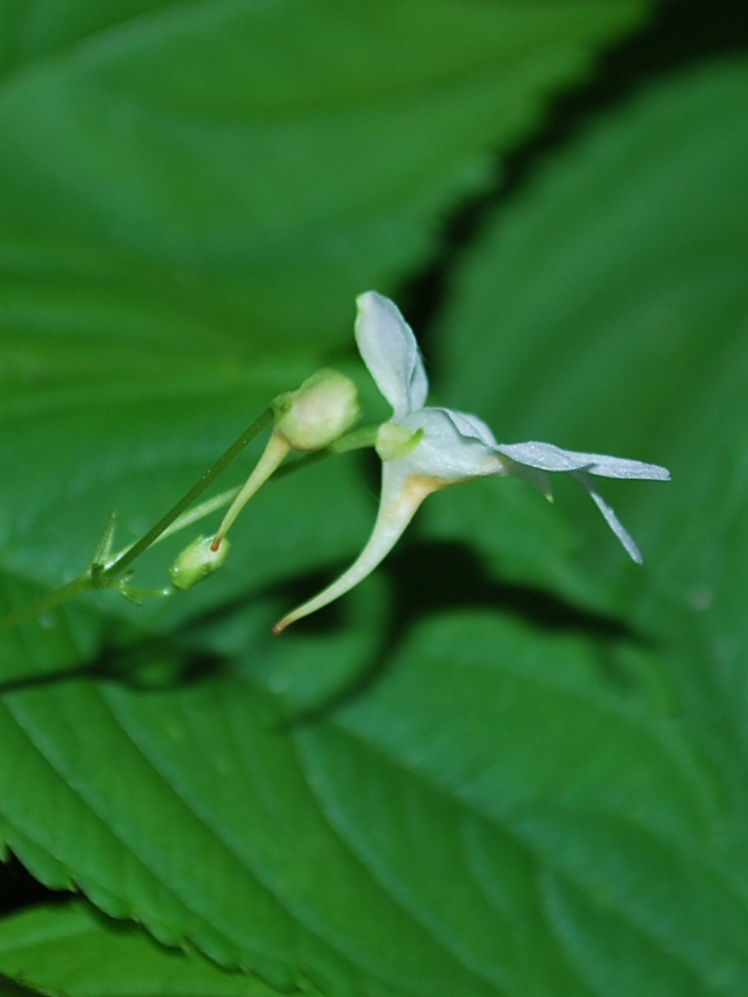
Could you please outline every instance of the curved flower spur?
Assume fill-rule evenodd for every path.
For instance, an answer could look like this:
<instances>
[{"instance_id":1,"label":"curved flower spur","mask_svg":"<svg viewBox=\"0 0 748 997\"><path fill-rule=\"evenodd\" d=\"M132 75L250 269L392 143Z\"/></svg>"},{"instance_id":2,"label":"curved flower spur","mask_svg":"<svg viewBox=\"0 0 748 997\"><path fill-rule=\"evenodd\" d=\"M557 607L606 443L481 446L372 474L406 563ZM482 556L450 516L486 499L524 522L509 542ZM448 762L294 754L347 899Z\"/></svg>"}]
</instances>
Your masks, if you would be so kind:
<instances>
[{"instance_id":1,"label":"curved flower spur","mask_svg":"<svg viewBox=\"0 0 748 997\"><path fill-rule=\"evenodd\" d=\"M375 569L396 543L424 499L433 491L478 477L509 474L530 480L550 499L550 487L546 472L569 473L587 490L631 558L639 564L643 560L636 544L597 490L591 476L630 479L669 480L669 470L659 466L621 458L563 450L549 443L533 442L499 445L488 426L478 417L444 408L425 407L429 384L414 334L393 302L372 290L359 296L355 336L362 357L382 394L393 407L393 418L379 428L375 446L383 462L380 506L372 533L358 559L338 579L313 598L293 610L277 623L273 633L280 634L289 624L320 609L351 589Z\"/></svg>"}]
</instances>

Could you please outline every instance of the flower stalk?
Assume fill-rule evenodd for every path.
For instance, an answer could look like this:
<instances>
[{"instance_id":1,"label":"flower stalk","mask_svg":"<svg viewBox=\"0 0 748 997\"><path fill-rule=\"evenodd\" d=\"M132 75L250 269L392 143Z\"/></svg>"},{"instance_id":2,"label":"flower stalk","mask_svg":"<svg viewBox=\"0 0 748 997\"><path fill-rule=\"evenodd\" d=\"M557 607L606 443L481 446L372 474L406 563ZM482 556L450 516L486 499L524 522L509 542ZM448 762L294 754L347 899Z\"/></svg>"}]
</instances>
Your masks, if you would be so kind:
<instances>
[{"instance_id":1,"label":"flower stalk","mask_svg":"<svg viewBox=\"0 0 748 997\"><path fill-rule=\"evenodd\" d=\"M224 537L243 508L293 450L313 452L325 449L339 439L360 416L355 384L347 377L337 371L325 368L316 372L296 390L279 395L271 404L276 426L258 463L228 510L210 546L212 553L218 552Z\"/></svg>"}]
</instances>

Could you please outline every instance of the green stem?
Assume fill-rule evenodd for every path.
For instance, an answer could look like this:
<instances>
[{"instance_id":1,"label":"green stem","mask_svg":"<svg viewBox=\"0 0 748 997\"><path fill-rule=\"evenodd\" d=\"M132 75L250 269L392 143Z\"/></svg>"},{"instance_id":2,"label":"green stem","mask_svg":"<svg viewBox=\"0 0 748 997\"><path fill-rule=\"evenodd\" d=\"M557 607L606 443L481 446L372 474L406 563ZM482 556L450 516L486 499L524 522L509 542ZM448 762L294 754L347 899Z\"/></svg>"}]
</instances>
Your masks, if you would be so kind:
<instances>
[{"instance_id":1,"label":"green stem","mask_svg":"<svg viewBox=\"0 0 748 997\"><path fill-rule=\"evenodd\" d=\"M154 542L159 542L168 537L231 503L241 490L241 486L235 486L196 506L173 522Z\"/></svg>"},{"instance_id":2,"label":"green stem","mask_svg":"<svg viewBox=\"0 0 748 997\"><path fill-rule=\"evenodd\" d=\"M82 574L70 582L11 612L0 620L0 632L29 620L85 592L108 587L115 576L121 573L144 551L166 533L176 531L170 528L193 502L243 449L257 435L273 420L273 411L269 406L251 426L247 428L191 489L149 530L140 539L120 553L106 568L95 562ZM215 503L225 504L232 499L225 497L230 493L225 493L203 504L204 516L216 507ZM194 522L196 509L182 518L181 527ZM111 519L102 543L107 544L111 530Z\"/></svg>"},{"instance_id":3,"label":"green stem","mask_svg":"<svg viewBox=\"0 0 748 997\"><path fill-rule=\"evenodd\" d=\"M348 434L324 449L310 453L279 468L275 472L270 480L278 479L302 469L328 457L335 456L358 449L375 446L377 434L380 427L378 426L365 427Z\"/></svg>"},{"instance_id":4,"label":"green stem","mask_svg":"<svg viewBox=\"0 0 748 997\"><path fill-rule=\"evenodd\" d=\"M0 620L0 632L25 622L85 592L108 587L113 578L124 570L147 548L225 506L230 504L240 491L241 486L230 489L205 501L189 511L185 511L254 437L273 420L272 408L268 408L235 442L187 493L145 534L137 541L118 553L106 567L91 568L65 585L11 612ZM374 445L379 426L361 428L348 434L325 449L308 455L276 471L272 477L277 478L301 469L323 458ZM109 537L110 526L104 537Z\"/></svg>"},{"instance_id":5,"label":"green stem","mask_svg":"<svg viewBox=\"0 0 748 997\"><path fill-rule=\"evenodd\" d=\"M379 426L365 427L348 434L324 449L304 456L276 470L269 480L273 480L302 469L319 460L374 445ZM225 491L203 502L179 516L150 543L150 547L232 503L244 486L239 485ZM131 544L116 553L111 559L110 567L119 561L135 544Z\"/></svg>"},{"instance_id":6,"label":"green stem","mask_svg":"<svg viewBox=\"0 0 748 997\"><path fill-rule=\"evenodd\" d=\"M381 425L375 425L360 428L344 436L337 440L328 447L326 452L330 455L337 455L357 449L368 447L373 447L376 443L377 436Z\"/></svg>"},{"instance_id":7,"label":"green stem","mask_svg":"<svg viewBox=\"0 0 748 997\"><path fill-rule=\"evenodd\" d=\"M269 406L262 414L235 442L187 493L145 534L122 555L101 572L100 581L103 588L114 577L125 569L163 533L192 503L259 432L273 420L273 410Z\"/></svg>"},{"instance_id":8,"label":"green stem","mask_svg":"<svg viewBox=\"0 0 748 997\"><path fill-rule=\"evenodd\" d=\"M199 504L192 509L177 517L150 545L153 546L185 528L230 504L241 490L241 486L235 486ZM131 544L116 553L111 559L110 564L114 564L135 545Z\"/></svg>"}]
</instances>

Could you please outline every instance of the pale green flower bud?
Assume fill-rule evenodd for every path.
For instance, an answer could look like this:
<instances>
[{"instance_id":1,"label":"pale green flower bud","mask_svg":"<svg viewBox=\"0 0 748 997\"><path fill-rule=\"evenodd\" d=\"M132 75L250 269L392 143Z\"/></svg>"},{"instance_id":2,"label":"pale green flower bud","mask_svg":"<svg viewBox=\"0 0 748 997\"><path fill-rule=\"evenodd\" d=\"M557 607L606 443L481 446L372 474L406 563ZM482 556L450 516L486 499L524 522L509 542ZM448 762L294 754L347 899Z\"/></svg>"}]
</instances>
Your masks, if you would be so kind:
<instances>
[{"instance_id":1,"label":"pale green flower bud","mask_svg":"<svg viewBox=\"0 0 748 997\"><path fill-rule=\"evenodd\" d=\"M309 378L296 390L280 395L273 403L276 419L276 431L284 436L292 448L303 451L314 451L330 445L347 431L360 415L356 387L351 379L333 369L321 369Z\"/></svg>"},{"instance_id":2,"label":"pale green flower bud","mask_svg":"<svg viewBox=\"0 0 748 997\"><path fill-rule=\"evenodd\" d=\"M187 590L222 566L225 561L230 549L229 541L224 538L216 551L211 549L212 537L206 539L200 536L181 552L169 570L173 585L179 590Z\"/></svg>"},{"instance_id":3,"label":"pale green flower bud","mask_svg":"<svg viewBox=\"0 0 748 997\"><path fill-rule=\"evenodd\" d=\"M391 422L380 426L376 440L375 449L380 458L384 461L406 457L415 447L425 434L422 428L414 432Z\"/></svg>"}]
</instances>

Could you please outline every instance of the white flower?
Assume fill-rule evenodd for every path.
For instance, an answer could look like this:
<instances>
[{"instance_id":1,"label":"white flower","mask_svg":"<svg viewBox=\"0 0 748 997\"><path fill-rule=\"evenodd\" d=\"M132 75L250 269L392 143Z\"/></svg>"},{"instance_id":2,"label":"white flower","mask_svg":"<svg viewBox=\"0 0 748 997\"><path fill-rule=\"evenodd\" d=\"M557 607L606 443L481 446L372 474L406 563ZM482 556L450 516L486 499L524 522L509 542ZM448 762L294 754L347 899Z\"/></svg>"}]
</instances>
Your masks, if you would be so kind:
<instances>
[{"instance_id":1,"label":"white flower","mask_svg":"<svg viewBox=\"0 0 748 997\"><path fill-rule=\"evenodd\" d=\"M550 499L550 488L546 472L568 472L585 487L632 559L641 564L641 555L633 540L593 484L592 476L665 480L671 478L666 468L627 459L563 450L549 443L531 442L506 445L497 442L488 426L476 416L441 408L425 407L429 384L414 334L393 302L372 290L359 296L355 335L359 351L382 394L393 407L392 419L380 427L375 448L383 461L381 497L377 518L369 540L355 563L325 590L284 617L273 630L280 634L288 625L335 600L367 576L393 548L424 498L433 491L474 478L492 475L519 475L535 483Z\"/></svg>"}]
</instances>

